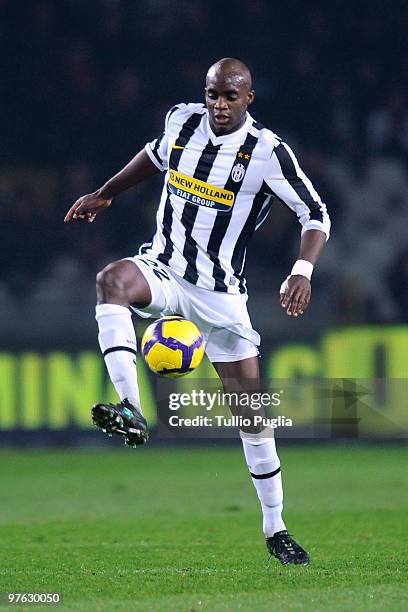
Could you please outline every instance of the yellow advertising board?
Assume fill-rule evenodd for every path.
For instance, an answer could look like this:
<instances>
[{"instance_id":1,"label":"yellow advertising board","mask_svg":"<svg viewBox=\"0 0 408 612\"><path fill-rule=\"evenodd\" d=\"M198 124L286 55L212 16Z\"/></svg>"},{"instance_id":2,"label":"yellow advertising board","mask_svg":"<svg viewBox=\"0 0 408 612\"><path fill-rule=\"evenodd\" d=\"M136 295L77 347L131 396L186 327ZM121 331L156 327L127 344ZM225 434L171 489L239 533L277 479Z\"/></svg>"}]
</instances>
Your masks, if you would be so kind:
<instances>
[{"instance_id":1,"label":"yellow advertising board","mask_svg":"<svg viewBox=\"0 0 408 612\"><path fill-rule=\"evenodd\" d=\"M284 403L286 411L296 415L298 423L308 423L312 417L323 420L338 413L337 396L351 395L347 390L352 384L358 406L359 432L364 435L382 436L407 435L408 359L408 326L356 327L332 330L324 334L317 346L302 344L287 344L274 349L263 362L264 378L272 386L278 383L288 385L289 392ZM106 374L103 361L98 351L85 351L77 354L60 351L47 353L27 352L18 353L0 352L0 430L7 431L16 429L33 430L41 429L60 430L70 427L90 429L90 406L99 401L117 402L116 393ZM147 372L142 357L137 365L142 405L150 426L155 426L157 419L155 381ZM208 362L204 362L194 377L195 382L215 377L215 373ZM189 377L173 381L178 390L188 389L190 382Z\"/></svg>"}]
</instances>

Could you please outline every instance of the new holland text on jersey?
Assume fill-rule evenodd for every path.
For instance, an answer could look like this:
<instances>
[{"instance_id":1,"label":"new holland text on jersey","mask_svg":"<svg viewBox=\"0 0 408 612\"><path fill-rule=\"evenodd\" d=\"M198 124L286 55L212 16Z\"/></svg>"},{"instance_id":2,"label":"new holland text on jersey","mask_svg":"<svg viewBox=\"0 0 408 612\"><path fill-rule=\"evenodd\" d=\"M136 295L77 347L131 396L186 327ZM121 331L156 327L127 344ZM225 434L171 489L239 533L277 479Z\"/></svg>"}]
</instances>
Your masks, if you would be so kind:
<instances>
[{"instance_id":1,"label":"new holland text on jersey","mask_svg":"<svg viewBox=\"0 0 408 612\"><path fill-rule=\"evenodd\" d=\"M204 181L193 178L174 170L170 170L169 175L168 188L171 193L199 206L203 206L217 210L226 211L230 210L234 203L235 197L234 193L226 189L216 187Z\"/></svg>"}]
</instances>

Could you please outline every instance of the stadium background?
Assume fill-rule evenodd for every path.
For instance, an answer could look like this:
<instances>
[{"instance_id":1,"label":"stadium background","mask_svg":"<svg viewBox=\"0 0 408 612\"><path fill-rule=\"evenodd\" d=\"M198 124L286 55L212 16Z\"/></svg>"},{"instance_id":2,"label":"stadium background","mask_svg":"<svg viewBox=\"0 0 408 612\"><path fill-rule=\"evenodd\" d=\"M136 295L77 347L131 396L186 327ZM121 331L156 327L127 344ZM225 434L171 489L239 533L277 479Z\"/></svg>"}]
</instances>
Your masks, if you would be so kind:
<instances>
[{"instance_id":1,"label":"stadium background","mask_svg":"<svg viewBox=\"0 0 408 612\"><path fill-rule=\"evenodd\" d=\"M224 610L399 610L407 610L406 530L408 501L406 479L408 303L407 190L408 183L407 29L407 2L353 1L314 2L253 0L228 2L172 0L0 0L0 229L2 261L0 279L0 455L2 500L0 514L0 608L7 591L62 592L66 610ZM251 114L290 143L330 209L334 234L314 275L312 308L299 320L288 319L278 306L277 291L296 257L299 229L286 209L277 207L252 241L247 269L253 325L262 333L263 376L290 385L296 420L311 419L305 408L320 405L325 442L280 440L285 490L285 521L313 558L309 568L283 568L277 563L266 564L257 499L246 470L238 440L169 441L154 436L146 448L134 451L90 428L89 407L93 402L115 397L98 350L94 314L95 273L108 262L132 253L151 234L161 177L122 195L92 226L62 223L65 212L77 197L94 189L161 131L165 110L178 101L202 100L203 77L210 63L223 56L237 56L251 65L257 97ZM141 373L145 411L155 423L155 380ZM305 428L300 437L314 437L315 429Z\"/></svg>"},{"instance_id":2,"label":"stadium background","mask_svg":"<svg viewBox=\"0 0 408 612\"><path fill-rule=\"evenodd\" d=\"M2 249L2 270L0 282L0 372L0 426L4 433L20 427L28 431L47 428L57 432L69 423L88 428L87 404L106 397L94 318L94 274L108 262L133 253L151 234L162 178L156 178L118 198L111 209L92 226L62 224L64 213L76 198L95 189L161 131L166 110L181 100L202 100L204 75L210 63L222 56L239 56L252 67L257 98L250 112L290 143L330 209L334 234L313 278L313 303L308 313L298 321L287 318L278 305L278 289L296 257L299 229L291 214L279 204L251 242L247 267L251 313L255 327L262 333L263 375L278 378L306 377L405 378L408 331L404 325L408 302L408 250L406 242L408 177L406 164L408 143L407 76L400 67L406 48L405 27L407 12L405 3L394 3L392 11L382 2L356 2L351 11L345 2L303 4L292 0L278 7L267 1L232 2L222 17L217 2L178 2L176 11L171 0L65 2L40 1L0 2L2 132L0 162L0 214ZM403 409L400 405L389 408L393 412Z\"/></svg>"}]
</instances>

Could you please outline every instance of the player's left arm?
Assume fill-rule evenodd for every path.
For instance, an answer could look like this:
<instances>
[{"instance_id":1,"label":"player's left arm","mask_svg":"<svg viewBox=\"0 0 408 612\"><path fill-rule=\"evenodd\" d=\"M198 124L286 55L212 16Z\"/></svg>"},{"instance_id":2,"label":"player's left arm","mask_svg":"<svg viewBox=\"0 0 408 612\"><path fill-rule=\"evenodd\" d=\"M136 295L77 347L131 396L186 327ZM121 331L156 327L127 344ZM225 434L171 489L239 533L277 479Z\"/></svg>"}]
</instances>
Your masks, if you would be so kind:
<instances>
[{"instance_id":1,"label":"player's left arm","mask_svg":"<svg viewBox=\"0 0 408 612\"><path fill-rule=\"evenodd\" d=\"M282 285L280 291L280 303L289 316L297 316L303 314L310 302L311 294L311 278L314 266L318 260L330 233L330 221L326 207L315 190L311 182L302 171L291 149L284 143L280 141L275 147L268 163L265 178L265 182L273 195L295 212L302 227L301 243L298 257L289 275Z\"/></svg>"},{"instance_id":2,"label":"player's left arm","mask_svg":"<svg viewBox=\"0 0 408 612\"><path fill-rule=\"evenodd\" d=\"M286 311L289 316L297 316L303 314L310 302L311 296L311 273L323 250L327 237L323 231L312 229L305 231L302 235L298 258L292 269L291 275L282 284L280 294L280 301L282 306Z\"/></svg>"}]
</instances>

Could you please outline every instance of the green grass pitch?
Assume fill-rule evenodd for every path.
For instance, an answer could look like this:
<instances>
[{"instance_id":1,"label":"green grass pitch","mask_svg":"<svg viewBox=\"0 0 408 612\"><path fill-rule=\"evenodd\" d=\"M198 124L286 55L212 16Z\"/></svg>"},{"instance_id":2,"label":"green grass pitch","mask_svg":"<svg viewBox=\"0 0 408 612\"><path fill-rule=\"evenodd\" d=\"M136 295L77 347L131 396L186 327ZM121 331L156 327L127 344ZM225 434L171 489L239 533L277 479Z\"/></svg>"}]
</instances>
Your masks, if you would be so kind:
<instances>
[{"instance_id":1,"label":"green grass pitch","mask_svg":"<svg viewBox=\"0 0 408 612\"><path fill-rule=\"evenodd\" d=\"M287 567L272 559L268 565L256 495L249 478L239 445L233 448L208 447L184 447L105 450L1 451L1 526L0 591L29 592L62 592L64 600L60 610L216 611L327 610L408 610L407 532L408 522L407 451L403 446L287 446L280 449L286 498L285 513L288 528L311 553L310 567ZM44 606L34 606L38 610L51 609Z\"/></svg>"}]
</instances>

